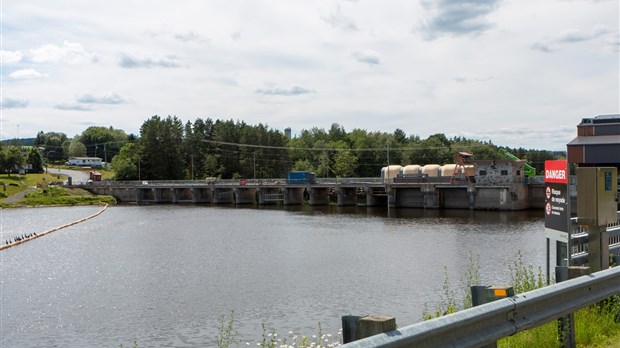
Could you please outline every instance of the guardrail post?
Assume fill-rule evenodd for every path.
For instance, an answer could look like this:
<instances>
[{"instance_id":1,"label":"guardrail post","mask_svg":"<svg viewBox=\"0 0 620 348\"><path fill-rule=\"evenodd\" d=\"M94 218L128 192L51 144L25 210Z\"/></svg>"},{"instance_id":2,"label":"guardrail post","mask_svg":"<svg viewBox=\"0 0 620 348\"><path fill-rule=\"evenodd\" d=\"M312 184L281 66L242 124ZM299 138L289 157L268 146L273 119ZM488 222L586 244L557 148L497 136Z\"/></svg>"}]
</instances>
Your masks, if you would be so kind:
<instances>
[{"instance_id":1,"label":"guardrail post","mask_svg":"<svg viewBox=\"0 0 620 348\"><path fill-rule=\"evenodd\" d=\"M513 287L505 286L471 286L470 290L472 295L472 306L477 306L497 300L503 298L515 295ZM497 348L497 342L493 342L493 343L483 346L483 348Z\"/></svg>"},{"instance_id":2,"label":"guardrail post","mask_svg":"<svg viewBox=\"0 0 620 348\"><path fill-rule=\"evenodd\" d=\"M396 330L396 322L394 317L386 316L382 316L373 315L360 318L358 322L358 335L360 339L376 335L382 333L390 331Z\"/></svg>"},{"instance_id":3,"label":"guardrail post","mask_svg":"<svg viewBox=\"0 0 620 348\"><path fill-rule=\"evenodd\" d=\"M349 343L355 341L359 339L357 334L358 330L358 323L361 316L346 315L348 316L342 316L343 340L343 344Z\"/></svg>"},{"instance_id":4,"label":"guardrail post","mask_svg":"<svg viewBox=\"0 0 620 348\"><path fill-rule=\"evenodd\" d=\"M348 315L349 316L342 316L343 336L343 343L349 343L361 339L369 337L386 332L396 330L396 322L394 317L373 315L365 316L364 317Z\"/></svg>"},{"instance_id":5,"label":"guardrail post","mask_svg":"<svg viewBox=\"0 0 620 348\"><path fill-rule=\"evenodd\" d=\"M576 344L574 320L574 314L570 313L569 315L558 319L557 323L558 325L558 338L560 342L560 347L569 348L575 348ZM591 273L589 267L572 266L567 267L565 266L556 266L556 281L557 283L589 274Z\"/></svg>"}]
</instances>

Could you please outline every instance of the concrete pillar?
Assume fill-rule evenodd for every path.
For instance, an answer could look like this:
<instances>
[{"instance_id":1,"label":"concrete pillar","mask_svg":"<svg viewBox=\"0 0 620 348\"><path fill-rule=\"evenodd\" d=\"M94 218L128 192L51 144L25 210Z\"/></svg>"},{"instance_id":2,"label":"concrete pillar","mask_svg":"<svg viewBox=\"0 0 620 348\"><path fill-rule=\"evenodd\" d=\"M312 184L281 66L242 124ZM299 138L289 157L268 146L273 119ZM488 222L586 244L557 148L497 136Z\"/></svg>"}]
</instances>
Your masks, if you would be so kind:
<instances>
[{"instance_id":1,"label":"concrete pillar","mask_svg":"<svg viewBox=\"0 0 620 348\"><path fill-rule=\"evenodd\" d=\"M336 189L337 197L337 206L348 206L357 205L357 197L356 193L357 187L339 187Z\"/></svg>"},{"instance_id":2,"label":"concrete pillar","mask_svg":"<svg viewBox=\"0 0 620 348\"><path fill-rule=\"evenodd\" d=\"M283 204L286 205L302 205L304 202L303 194L305 187L285 187L284 190L284 199Z\"/></svg>"},{"instance_id":3,"label":"concrete pillar","mask_svg":"<svg viewBox=\"0 0 620 348\"><path fill-rule=\"evenodd\" d=\"M244 187L237 187L234 189L235 195L235 204L241 205L244 204L252 204L256 203L256 188L252 187L242 186Z\"/></svg>"},{"instance_id":4,"label":"concrete pillar","mask_svg":"<svg viewBox=\"0 0 620 348\"><path fill-rule=\"evenodd\" d=\"M433 209L438 209L440 206L439 193L438 191L433 184L426 184L421 187L422 192L424 192L424 208Z\"/></svg>"},{"instance_id":5,"label":"concrete pillar","mask_svg":"<svg viewBox=\"0 0 620 348\"><path fill-rule=\"evenodd\" d=\"M172 203L176 204L177 203L179 202L179 197L181 193L181 189L177 188L171 188L172 198Z\"/></svg>"},{"instance_id":6,"label":"concrete pillar","mask_svg":"<svg viewBox=\"0 0 620 348\"><path fill-rule=\"evenodd\" d=\"M144 192L145 190L139 188L135 188L136 198L136 203L139 204L143 203L144 199Z\"/></svg>"},{"instance_id":7,"label":"concrete pillar","mask_svg":"<svg viewBox=\"0 0 620 348\"><path fill-rule=\"evenodd\" d=\"M473 210L475 208L476 204L476 195L477 191L476 187L472 184L469 184L467 190L469 198L469 206L470 210Z\"/></svg>"},{"instance_id":8,"label":"concrete pillar","mask_svg":"<svg viewBox=\"0 0 620 348\"><path fill-rule=\"evenodd\" d=\"M156 203L160 203L161 201L162 189L156 188L152 188L153 198L153 202Z\"/></svg>"},{"instance_id":9,"label":"concrete pillar","mask_svg":"<svg viewBox=\"0 0 620 348\"><path fill-rule=\"evenodd\" d=\"M387 192L387 201L388 207L396 207L396 197L397 193L395 189L393 188L388 187Z\"/></svg>"},{"instance_id":10,"label":"concrete pillar","mask_svg":"<svg viewBox=\"0 0 620 348\"><path fill-rule=\"evenodd\" d=\"M330 189L332 188L326 187L311 187L309 195L309 203L311 206L328 205L330 204Z\"/></svg>"}]
</instances>

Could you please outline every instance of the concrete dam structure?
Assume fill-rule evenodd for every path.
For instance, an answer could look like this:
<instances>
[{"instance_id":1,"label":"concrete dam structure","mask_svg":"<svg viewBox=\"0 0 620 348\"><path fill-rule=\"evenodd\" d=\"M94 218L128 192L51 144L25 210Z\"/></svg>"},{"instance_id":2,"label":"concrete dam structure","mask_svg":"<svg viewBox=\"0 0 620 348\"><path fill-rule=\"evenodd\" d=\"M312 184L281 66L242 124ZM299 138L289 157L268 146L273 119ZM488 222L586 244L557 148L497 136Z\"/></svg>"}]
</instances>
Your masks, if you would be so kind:
<instances>
[{"instance_id":1,"label":"concrete dam structure","mask_svg":"<svg viewBox=\"0 0 620 348\"><path fill-rule=\"evenodd\" d=\"M295 205L307 204L317 206L334 204L340 206L384 206L397 208L451 209L498 210L520 210L533 208L540 209L544 207L544 181L523 177L521 161L478 161L475 168L461 170L461 175L453 175L459 169L446 164L443 175L439 166L430 167L426 173L422 172L426 166L417 168L393 166L384 170L381 178L314 179L306 183L297 182L291 183L284 179L189 181L138 181L122 182L110 181L94 182L82 187L96 194L113 196L121 203L162 204Z\"/></svg>"}]
</instances>

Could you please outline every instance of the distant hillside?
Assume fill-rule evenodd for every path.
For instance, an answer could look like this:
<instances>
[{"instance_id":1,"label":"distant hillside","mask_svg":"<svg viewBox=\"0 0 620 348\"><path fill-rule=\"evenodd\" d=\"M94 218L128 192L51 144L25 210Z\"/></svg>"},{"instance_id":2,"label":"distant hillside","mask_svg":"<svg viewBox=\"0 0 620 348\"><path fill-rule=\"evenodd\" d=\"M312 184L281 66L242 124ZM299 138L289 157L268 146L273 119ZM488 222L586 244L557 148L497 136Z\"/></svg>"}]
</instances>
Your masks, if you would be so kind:
<instances>
[{"instance_id":1,"label":"distant hillside","mask_svg":"<svg viewBox=\"0 0 620 348\"><path fill-rule=\"evenodd\" d=\"M23 146L32 146L35 144L36 138L23 138L18 140L13 138L14 139L9 139L3 140L0 142L4 145L11 145L20 144Z\"/></svg>"}]
</instances>

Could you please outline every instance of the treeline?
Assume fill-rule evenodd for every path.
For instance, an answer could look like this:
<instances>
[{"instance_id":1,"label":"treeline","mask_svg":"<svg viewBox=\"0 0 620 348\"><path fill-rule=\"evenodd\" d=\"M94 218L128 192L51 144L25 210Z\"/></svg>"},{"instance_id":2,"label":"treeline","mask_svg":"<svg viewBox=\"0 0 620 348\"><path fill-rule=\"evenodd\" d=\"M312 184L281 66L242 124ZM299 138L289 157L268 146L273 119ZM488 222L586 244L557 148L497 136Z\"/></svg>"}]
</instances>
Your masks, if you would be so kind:
<instances>
[{"instance_id":1,"label":"treeline","mask_svg":"<svg viewBox=\"0 0 620 348\"><path fill-rule=\"evenodd\" d=\"M382 167L388 164L439 164L454 163L455 153L463 151L473 153L477 159L506 159L492 142L467 139L462 137L447 138L444 134L438 133L423 139L416 135L407 135L401 128L391 132L371 132L361 129L354 129L348 133L341 125L334 123L329 129L315 128L302 131L290 140L280 131L262 124L250 125L242 121L227 120L197 119L193 122L185 122L174 116L163 117L153 116L142 124L138 136L110 127L90 127L70 140L64 133L52 132L40 132L35 139L35 146L39 149L44 162L65 161L70 157L99 157L110 163L117 180L168 180L216 178L282 178L291 170L313 171L319 177L377 177ZM504 148L519 158L524 158L541 173L545 160L559 158L565 154L548 151Z\"/></svg>"},{"instance_id":2,"label":"treeline","mask_svg":"<svg viewBox=\"0 0 620 348\"><path fill-rule=\"evenodd\" d=\"M399 128L392 133L367 131L358 128L348 132L336 122L327 130L314 127L289 139L281 132L262 124L249 125L242 121L202 119L184 123L176 117L163 117L155 116L143 123L138 138L126 144L112 162L118 180L137 180L198 179L208 177L227 179L234 178L275 178L284 177L287 171L295 170L312 171L319 177L377 177L382 167L388 164L438 164L453 163L457 152L465 151L473 153L477 159L506 159L491 142L467 139L462 137L447 138L444 134L436 134L423 139L415 135L407 135ZM547 151L504 148L520 158L536 159L530 162L539 172L543 170L545 159L556 159L564 154Z\"/></svg>"}]
</instances>

